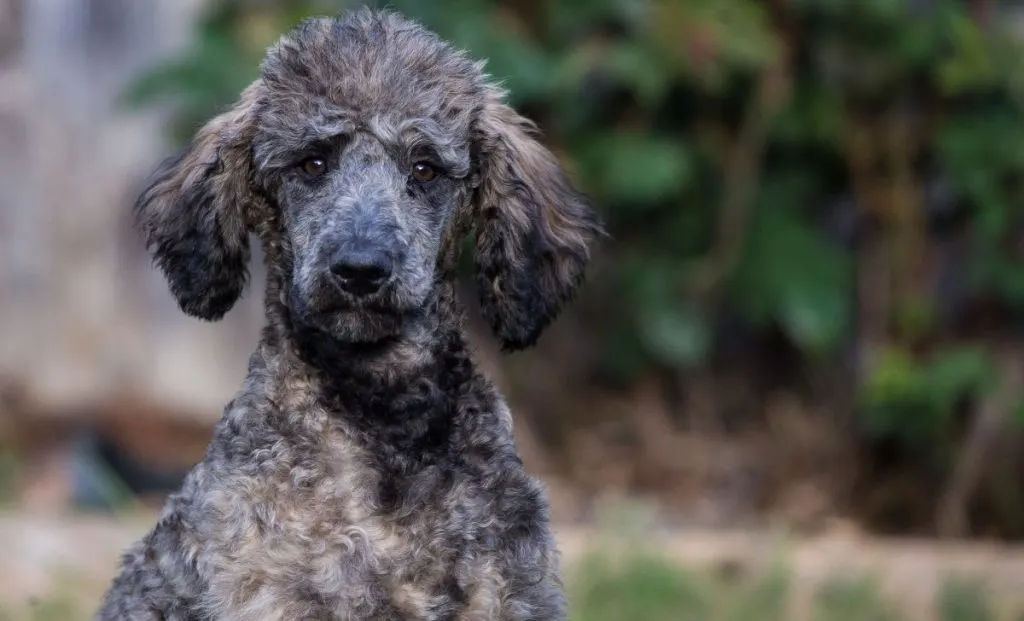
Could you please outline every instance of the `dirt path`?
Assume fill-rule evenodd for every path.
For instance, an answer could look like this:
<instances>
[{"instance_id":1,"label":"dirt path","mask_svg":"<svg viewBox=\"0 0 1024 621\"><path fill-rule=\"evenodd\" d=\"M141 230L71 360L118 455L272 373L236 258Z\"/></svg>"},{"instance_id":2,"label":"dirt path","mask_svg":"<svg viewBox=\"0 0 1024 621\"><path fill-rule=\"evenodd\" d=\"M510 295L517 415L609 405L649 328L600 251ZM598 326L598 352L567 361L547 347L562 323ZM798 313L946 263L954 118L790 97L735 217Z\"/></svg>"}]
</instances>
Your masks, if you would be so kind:
<instances>
[{"instance_id":1,"label":"dirt path","mask_svg":"<svg viewBox=\"0 0 1024 621\"><path fill-rule=\"evenodd\" d=\"M913 610L926 611L946 576L959 575L984 582L994 598L1024 605L1024 548L981 544L938 544L928 541L884 540L841 534L788 542L764 533L728 533L695 531L645 535L653 548L673 560L695 568L713 568L728 565L757 569L782 558L791 566L796 599L805 598L830 578L838 575L853 577L865 572L876 576L883 592ZM31 598L46 598L71 591L73 595L93 598L104 588L114 569L119 554L153 523L150 517L117 520L94 517L57 518L12 514L0 516L0 611L22 609ZM591 528L566 527L558 530L566 568L571 569L587 551L595 549L605 537Z\"/></svg>"}]
</instances>

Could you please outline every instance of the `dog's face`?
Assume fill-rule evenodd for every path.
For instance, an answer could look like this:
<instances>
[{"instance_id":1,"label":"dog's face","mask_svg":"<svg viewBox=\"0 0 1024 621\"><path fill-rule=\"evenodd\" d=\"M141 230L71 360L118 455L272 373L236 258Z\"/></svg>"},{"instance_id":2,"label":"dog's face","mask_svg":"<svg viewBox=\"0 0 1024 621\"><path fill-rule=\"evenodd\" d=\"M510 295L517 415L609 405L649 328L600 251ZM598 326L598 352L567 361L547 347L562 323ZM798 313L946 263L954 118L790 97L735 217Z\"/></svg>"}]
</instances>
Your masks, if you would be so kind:
<instances>
[{"instance_id":1,"label":"dog's face","mask_svg":"<svg viewBox=\"0 0 1024 621\"><path fill-rule=\"evenodd\" d=\"M482 92L478 68L425 31L408 23L365 16L363 20L314 20L271 50L263 70L264 98L253 143L254 166L279 211L290 251L289 307L301 319L346 341L373 341L400 332L407 319L421 311L430 294L454 226L466 208L477 178L470 175L472 109Z\"/></svg>"},{"instance_id":2,"label":"dog's face","mask_svg":"<svg viewBox=\"0 0 1024 621\"><path fill-rule=\"evenodd\" d=\"M457 208L468 193L465 172L458 163L442 162L435 150L408 134L392 141L369 129L358 130L353 122L351 131L329 135L302 146L271 173L277 177L275 196L291 251L290 282L286 297L293 312L304 321L347 341L373 341L399 332L407 317L423 308L434 284L435 270L442 243Z\"/></svg>"},{"instance_id":3,"label":"dog's face","mask_svg":"<svg viewBox=\"0 0 1024 621\"><path fill-rule=\"evenodd\" d=\"M588 256L587 244L600 230L596 216L569 183L554 157L533 138L531 124L501 102L501 92L488 83L481 67L425 29L394 14L360 11L342 19L310 19L269 51L260 79L246 90L236 107L208 123L181 155L165 164L136 206L142 228L184 311L208 319L220 318L238 299L245 282L248 231L255 230L277 258L270 275L280 279L284 300L295 318L346 342L372 342L398 334L411 318L423 312L439 279L451 277L461 234L475 226L477 280L483 311L507 350L530 346L579 285Z\"/></svg>"}]
</instances>

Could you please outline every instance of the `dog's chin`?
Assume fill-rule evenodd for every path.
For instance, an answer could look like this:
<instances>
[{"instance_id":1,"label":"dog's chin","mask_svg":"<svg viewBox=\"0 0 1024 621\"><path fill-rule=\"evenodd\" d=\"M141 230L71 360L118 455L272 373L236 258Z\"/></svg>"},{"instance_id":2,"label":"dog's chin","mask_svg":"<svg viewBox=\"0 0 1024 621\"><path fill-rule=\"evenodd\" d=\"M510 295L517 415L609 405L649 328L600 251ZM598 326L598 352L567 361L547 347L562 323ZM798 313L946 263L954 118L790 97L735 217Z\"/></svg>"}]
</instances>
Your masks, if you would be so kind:
<instances>
[{"instance_id":1,"label":"dog's chin","mask_svg":"<svg viewBox=\"0 0 1024 621\"><path fill-rule=\"evenodd\" d=\"M370 308L368 305L356 304L349 301L334 299L310 299L293 293L289 299L292 315L299 325L307 329L311 328L321 335L345 344L369 344L394 338L401 335L406 318L404 313L387 309Z\"/></svg>"},{"instance_id":2,"label":"dog's chin","mask_svg":"<svg viewBox=\"0 0 1024 621\"><path fill-rule=\"evenodd\" d=\"M345 309L311 313L307 320L310 324L339 342L354 345L375 343L392 339L401 335L405 323L403 315L363 309Z\"/></svg>"},{"instance_id":3,"label":"dog's chin","mask_svg":"<svg viewBox=\"0 0 1024 621\"><path fill-rule=\"evenodd\" d=\"M325 288L316 289L307 292L298 287L290 289L288 301L291 313L297 323L339 343L357 345L378 343L400 337L422 312L424 301L415 296L398 295L395 290L387 290L366 299L350 298Z\"/></svg>"}]
</instances>

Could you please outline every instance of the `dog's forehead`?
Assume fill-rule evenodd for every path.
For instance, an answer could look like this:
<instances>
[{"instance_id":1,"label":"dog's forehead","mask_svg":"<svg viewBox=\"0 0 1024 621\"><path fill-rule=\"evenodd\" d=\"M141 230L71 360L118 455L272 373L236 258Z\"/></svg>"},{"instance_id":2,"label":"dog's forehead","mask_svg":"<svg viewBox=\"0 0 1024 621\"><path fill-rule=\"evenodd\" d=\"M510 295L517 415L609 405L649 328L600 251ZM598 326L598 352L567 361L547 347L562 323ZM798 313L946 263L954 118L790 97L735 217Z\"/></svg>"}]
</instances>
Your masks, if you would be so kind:
<instances>
[{"instance_id":1,"label":"dog's forehead","mask_svg":"<svg viewBox=\"0 0 1024 621\"><path fill-rule=\"evenodd\" d=\"M284 37L268 54L262 68L262 78L268 90L267 106L295 117L324 112L328 108L364 123L374 119L432 118L441 125L457 131L471 114L484 85L483 67L425 28L394 13L363 10L342 18L309 20Z\"/></svg>"}]
</instances>

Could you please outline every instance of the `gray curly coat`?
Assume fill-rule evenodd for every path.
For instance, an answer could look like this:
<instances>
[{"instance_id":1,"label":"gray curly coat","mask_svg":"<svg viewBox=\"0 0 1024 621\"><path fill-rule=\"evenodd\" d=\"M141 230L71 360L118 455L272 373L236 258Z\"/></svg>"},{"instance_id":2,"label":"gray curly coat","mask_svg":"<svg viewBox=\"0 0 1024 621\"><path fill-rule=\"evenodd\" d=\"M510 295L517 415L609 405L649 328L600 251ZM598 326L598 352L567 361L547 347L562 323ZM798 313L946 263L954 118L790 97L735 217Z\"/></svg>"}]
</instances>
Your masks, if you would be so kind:
<instances>
[{"instance_id":1,"label":"gray curly coat","mask_svg":"<svg viewBox=\"0 0 1024 621\"><path fill-rule=\"evenodd\" d=\"M258 80L245 90L238 103L203 127L184 151L161 166L135 205L139 225L183 312L211 321L222 317L240 297L246 282L250 232L261 241L269 271L265 300L267 322L242 387L226 408L205 458L170 498L154 528L128 551L96 618L103 621L296 620L560 620L566 613L545 493L525 471L517 454L509 410L492 383L479 372L470 355L454 290L456 264L462 240L475 231L475 277L483 314L506 351L530 347L581 283L591 241L602 234L600 221L547 150L536 140L534 126L501 101L504 95L476 63L428 31L394 13L364 10L333 18L309 19L269 50Z\"/></svg>"}]
</instances>

